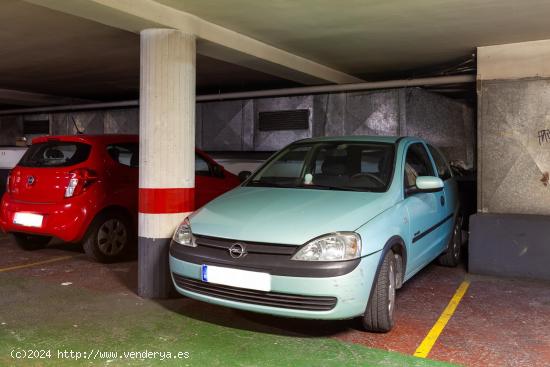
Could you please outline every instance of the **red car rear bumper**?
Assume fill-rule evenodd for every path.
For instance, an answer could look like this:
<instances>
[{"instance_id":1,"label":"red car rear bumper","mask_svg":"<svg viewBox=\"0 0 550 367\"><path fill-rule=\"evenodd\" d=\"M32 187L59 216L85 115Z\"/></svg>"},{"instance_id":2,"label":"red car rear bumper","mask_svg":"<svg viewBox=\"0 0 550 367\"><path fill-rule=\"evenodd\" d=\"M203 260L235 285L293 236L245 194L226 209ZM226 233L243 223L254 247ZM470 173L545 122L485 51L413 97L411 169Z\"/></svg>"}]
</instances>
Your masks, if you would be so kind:
<instances>
[{"instance_id":1,"label":"red car rear bumper","mask_svg":"<svg viewBox=\"0 0 550 367\"><path fill-rule=\"evenodd\" d=\"M84 196L70 199L63 203L32 203L15 200L10 194L6 193L2 198L0 212L0 227L5 233L17 232L33 234L56 237L61 239L66 242L76 242L82 239L89 224L89 219L90 215L88 207L88 203ZM14 223L14 215L18 212L22 212L38 214L43 216L42 224L40 228L26 226Z\"/></svg>"}]
</instances>

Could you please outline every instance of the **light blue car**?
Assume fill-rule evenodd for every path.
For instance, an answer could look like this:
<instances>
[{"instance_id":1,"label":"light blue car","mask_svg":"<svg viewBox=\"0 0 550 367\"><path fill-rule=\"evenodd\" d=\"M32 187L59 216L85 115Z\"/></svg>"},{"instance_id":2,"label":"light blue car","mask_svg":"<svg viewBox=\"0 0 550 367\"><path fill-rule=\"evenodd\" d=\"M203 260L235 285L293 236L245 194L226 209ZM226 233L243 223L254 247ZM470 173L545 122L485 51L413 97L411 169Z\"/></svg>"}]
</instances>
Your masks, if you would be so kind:
<instances>
[{"instance_id":1,"label":"light blue car","mask_svg":"<svg viewBox=\"0 0 550 367\"><path fill-rule=\"evenodd\" d=\"M459 213L456 182L446 161L439 151L419 138L353 136L316 138L297 141L275 154L240 186L216 199L194 213L181 224L174 234L170 249L170 269L176 289L183 295L206 302L251 311L290 317L318 319L346 319L360 316L366 330L388 332L394 324L395 292L403 283L437 257L442 265L455 266L460 258L462 217Z\"/></svg>"}]
</instances>

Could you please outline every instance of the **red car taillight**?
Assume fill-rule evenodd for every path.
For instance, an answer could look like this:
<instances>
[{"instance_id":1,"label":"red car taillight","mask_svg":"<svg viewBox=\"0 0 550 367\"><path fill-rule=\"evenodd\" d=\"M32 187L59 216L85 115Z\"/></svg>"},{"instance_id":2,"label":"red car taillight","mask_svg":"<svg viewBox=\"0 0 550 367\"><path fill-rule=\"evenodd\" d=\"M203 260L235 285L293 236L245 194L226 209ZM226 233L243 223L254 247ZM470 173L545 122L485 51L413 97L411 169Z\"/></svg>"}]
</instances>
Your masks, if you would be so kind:
<instances>
[{"instance_id":1,"label":"red car taillight","mask_svg":"<svg viewBox=\"0 0 550 367\"><path fill-rule=\"evenodd\" d=\"M84 168L74 170L69 173L70 178L67 188L66 186L65 197L67 198L76 196L86 191L89 185L97 181L98 177L95 171Z\"/></svg>"}]
</instances>

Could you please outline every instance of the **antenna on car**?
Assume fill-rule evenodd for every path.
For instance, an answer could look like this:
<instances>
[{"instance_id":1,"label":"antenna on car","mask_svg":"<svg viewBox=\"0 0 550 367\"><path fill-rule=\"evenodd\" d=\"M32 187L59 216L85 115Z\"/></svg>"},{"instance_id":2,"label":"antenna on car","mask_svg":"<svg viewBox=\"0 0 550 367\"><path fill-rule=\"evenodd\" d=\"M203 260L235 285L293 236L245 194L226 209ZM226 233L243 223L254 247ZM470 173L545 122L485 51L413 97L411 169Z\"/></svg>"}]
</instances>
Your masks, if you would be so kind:
<instances>
[{"instance_id":1,"label":"antenna on car","mask_svg":"<svg viewBox=\"0 0 550 367\"><path fill-rule=\"evenodd\" d=\"M71 118L76 131L77 131L77 135L82 135L83 133L84 132L80 130L73 115L71 115Z\"/></svg>"}]
</instances>

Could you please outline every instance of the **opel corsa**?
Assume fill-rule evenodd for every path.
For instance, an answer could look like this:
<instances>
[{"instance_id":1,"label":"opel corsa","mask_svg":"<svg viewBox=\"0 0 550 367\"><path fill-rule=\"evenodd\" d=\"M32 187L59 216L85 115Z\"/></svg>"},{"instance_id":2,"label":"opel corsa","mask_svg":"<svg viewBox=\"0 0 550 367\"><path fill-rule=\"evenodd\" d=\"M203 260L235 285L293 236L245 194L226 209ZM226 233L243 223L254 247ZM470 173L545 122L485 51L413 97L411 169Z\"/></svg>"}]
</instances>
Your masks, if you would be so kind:
<instances>
[{"instance_id":1,"label":"opel corsa","mask_svg":"<svg viewBox=\"0 0 550 367\"><path fill-rule=\"evenodd\" d=\"M436 257L442 265L456 266L460 258L462 218L459 213L456 182L444 157L437 149L420 139L412 138L354 136L317 138L295 142L274 155L239 187L219 197L191 215L176 230L170 248L170 265L172 277L177 290L188 297L215 304L246 310L289 317L320 319L343 319L360 317L364 328L371 331L386 332L394 326L395 291Z\"/></svg>"}]
</instances>

